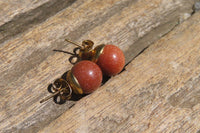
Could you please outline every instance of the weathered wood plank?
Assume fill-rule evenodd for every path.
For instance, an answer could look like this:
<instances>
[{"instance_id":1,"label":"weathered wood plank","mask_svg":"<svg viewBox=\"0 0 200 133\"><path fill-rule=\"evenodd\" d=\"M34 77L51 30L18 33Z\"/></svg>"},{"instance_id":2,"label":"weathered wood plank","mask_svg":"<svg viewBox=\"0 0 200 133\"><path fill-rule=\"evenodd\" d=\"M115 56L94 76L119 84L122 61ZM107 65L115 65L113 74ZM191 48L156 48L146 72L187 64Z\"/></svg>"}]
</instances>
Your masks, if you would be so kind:
<instances>
[{"instance_id":1,"label":"weathered wood plank","mask_svg":"<svg viewBox=\"0 0 200 133\"><path fill-rule=\"evenodd\" d=\"M123 72L119 75L110 79L106 84L102 86L99 90L77 102L71 109L67 111L43 130L42 133L53 132L133 132L192 132L194 133L198 131L200 126L200 114L199 116L200 108L200 35L200 12L192 17L186 22L176 28L171 32L151 46L129 64Z\"/></svg>"},{"instance_id":2,"label":"weathered wood plank","mask_svg":"<svg viewBox=\"0 0 200 133\"><path fill-rule=\"evenodd\" d=\"M31 10L32 9L34 9L41 5L42 5L47 2L51 0L36 1L30 0L22 1L14 0L10 1L2 0L0 2L0 10L1 8L0 17L0 25L2 25L10 21L12 21L13 18L18 15L22 14Z\"/></svg>"},{"instance_id":3,"label":"weathered wood plank","mask_svg":"<svg viewBox=\"0 0 200 133\"><path fill-rule=\"evenodd\" d=\"M87 0L83 1L76 1L70 6L53 16L49 18L43 14L35 18L45 17L48 18L31 28L26 29L26 32L21 32L14 38L4 38L0 46L0 87L4 89L0 89L0 132L12 132L16 131L21 132L36 132L48 124L67 110L76 102L74 101L67 101L63 106L56 105L52 100L40 105L39 101L48 94L46 89L49 83L62 75L65 71L70 69L72 65L68 61L69 55L61 53L56 53L51 50L56 49L60 49L70 51L75 47L71 45L67 45L63 38L67 38L79 42L85 39L92 39L96 45L103 43L111 43L117 45L125 52L126 62L130 62L133 58L151 43L168 32L178 23L181 16L185 13L191 13L192 9L193 1L181 0L176 1L170 0L154 0L150 2L145 0L139 1L126 0L122 1L118 0L102 1L92 1ZM12 34L13 30L8 30L6 34L3 30L2 35ZM26 26L25 22L21 27ZM31 20L27 22L31 24ZM84 97L81 101L85 101ZM113 88L117 86L112 86Z\"/></svg>"},{"instance_id":4,"label":"weathered wood plank","mask_svg":"<svg viewBox=\"0 0 200 133\"><path fill-rule=\"evenodd\" d=\"M24 32L38 24L42 23L50 17L54 15L58 12L65 8L66 8L75 2L75 0L49 0L37 1L27 0L26 2L22 1L4 1L0 2L0 8L4 9L0 12L0 39L0 43L1 43L9 39L14 37L19 34Z\"/></svg>"}]
</instances>

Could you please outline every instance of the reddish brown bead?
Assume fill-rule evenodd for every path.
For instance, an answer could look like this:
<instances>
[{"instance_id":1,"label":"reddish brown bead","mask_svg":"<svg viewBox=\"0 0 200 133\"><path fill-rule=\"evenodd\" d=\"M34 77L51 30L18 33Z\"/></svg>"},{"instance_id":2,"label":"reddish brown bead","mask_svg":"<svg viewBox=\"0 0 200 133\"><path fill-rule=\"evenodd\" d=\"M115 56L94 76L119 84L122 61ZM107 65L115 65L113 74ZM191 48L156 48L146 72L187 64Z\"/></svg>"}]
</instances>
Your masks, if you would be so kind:
<instances>
[{"instance_id":1,"label":"reddish brown bead","mask_svg":"<svg viewBox=\"0 0 200 133\"><path fill-rule=\"evenodd\" d=\"M91 93L97 89L101 84L102 80L102 72L98 65L90 61L82 60L84 61L81 61L74 65L72 69L72 74L75 76L79 83L81 88L82 88L83 92L84 93L86 94Z\"/></svg>"},{"instance_id":2,"label":"reddish brown bead","mask_svg":"<svg viewBox=\"0 0 200 133\"><path fill-rule=\"evenodd\" d=\"M112 45L105 45L105 46L102 53L99 57L97 63L101 69L103 73L104 74L110 76L116 75L117 74L122 71L123 68L125 64L125 58L123 53L122 50L117 47L118 46Z\"/></svg>"}]
</instances>

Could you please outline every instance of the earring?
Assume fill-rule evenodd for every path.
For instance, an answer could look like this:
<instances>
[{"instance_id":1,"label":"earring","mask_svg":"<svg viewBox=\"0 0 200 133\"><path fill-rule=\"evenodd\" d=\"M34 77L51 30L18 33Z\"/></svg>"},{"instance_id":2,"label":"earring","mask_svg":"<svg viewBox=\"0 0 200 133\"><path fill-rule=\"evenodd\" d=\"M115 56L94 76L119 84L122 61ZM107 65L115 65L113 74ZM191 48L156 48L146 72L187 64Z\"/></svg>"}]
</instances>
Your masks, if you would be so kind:
<instances>
[{"instance_id":1,"label":"earring","mask_svg":"<svg viewBox=\"0 0 200 133\"><path fill-rule=\"evenodd\" d=\"M52 86L52 90L54 91L54 94L45 98L44 99L39 102L42 103L53 97L57 95L59 95L62 100L66 100L71 98L72 93L79 94L87 94L91 93L97 89L99 87L100 87L102 80L102 72L98 65L93 62L86 60L82 61L81 61L75 64L70 71L69 70L66 76L66 80L61 78L60 78L56 80L55 81Z\"/></svg>"},{"instance_id":2,"label":"earring","mask_svg":"<svg viewBox=\"0 0 200 133\"><path fill-rule=\"evenodd\" d=\"M124 67L125 63L125 57L123 52L121 49L114 45L109 44L109 45L102 44L97 46L93 49L92 50L94 43L90 40L85 40L82 42L82 46L70 40L66 39L65 39L66 41L71 43L79 47L80 49L79 53L78 55L81 60L89 60L97 64L101 69L104 75L111 76L113 76L121 72Z\"/></svg>"}]
</instances>

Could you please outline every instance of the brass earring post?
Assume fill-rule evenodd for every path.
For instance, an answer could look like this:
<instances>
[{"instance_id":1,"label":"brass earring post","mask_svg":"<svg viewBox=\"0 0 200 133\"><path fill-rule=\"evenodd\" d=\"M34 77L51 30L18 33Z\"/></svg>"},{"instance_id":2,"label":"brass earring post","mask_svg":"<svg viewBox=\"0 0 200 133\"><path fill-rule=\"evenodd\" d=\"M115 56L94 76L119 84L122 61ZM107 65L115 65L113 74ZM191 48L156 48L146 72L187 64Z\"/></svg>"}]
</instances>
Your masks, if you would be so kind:
<instances>
[{"instance_id":1,"label":"brass earring post","mask_svg":"<svg viewBox=\"0 0 200 133\"><path fill-rule=\"evenodd\" d=\"M42 103L46 101L60 93L60 91L58 91L53 94L49 96L48 96L40 101L40 103Z\"/></svg>"},{"instance_id":2,"label":"brass earring post","mask_svg":"<svg viewBox=\"0 0 200 133\"><path fill-rule=\"evenodd\" d=\"M68 39L65 39L65 41L69 42L81 48L83 47L78 44Z\"/></svg>"}]
</instances>

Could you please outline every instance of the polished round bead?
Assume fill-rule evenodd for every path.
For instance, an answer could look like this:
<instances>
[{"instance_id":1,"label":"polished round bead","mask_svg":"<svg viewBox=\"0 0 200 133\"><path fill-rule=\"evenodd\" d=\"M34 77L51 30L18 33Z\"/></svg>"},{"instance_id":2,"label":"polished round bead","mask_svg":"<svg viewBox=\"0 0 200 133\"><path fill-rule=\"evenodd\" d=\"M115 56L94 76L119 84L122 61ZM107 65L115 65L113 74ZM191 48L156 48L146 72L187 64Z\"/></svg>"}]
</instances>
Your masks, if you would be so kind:
<instances>
[{"instance_id":1,"label":"polished round bead","mask_svg":"<svg viewBox=\"0 0 200 133\"><path fill-rule=\"evenodd\" d=\"M101 69L103 73L104 74L109 76L113 76L117 74L122 71L123 68L125 64L125 58L123 53L121 49L114 45L105 45L104 49L103 47L103 51L100 55L98 59L97 63Z\"/></svg>"},{"instance_id":2,"label":"polished round bead","mask_svg":"<svg viewBox=\"0 0 200 133\"><path fill-rule=\"evenodd\" d=\"M76 64L72 67L72 74L74 75L83 91L83 93L88 94L88 93L92 93L94 91L101 85L102 79L102 72L98 65L90 61L82 60L84 61L81 61Z\"/></svg>"}]
</instances>

